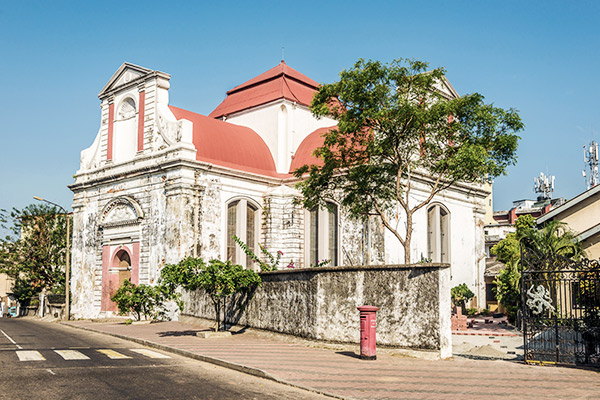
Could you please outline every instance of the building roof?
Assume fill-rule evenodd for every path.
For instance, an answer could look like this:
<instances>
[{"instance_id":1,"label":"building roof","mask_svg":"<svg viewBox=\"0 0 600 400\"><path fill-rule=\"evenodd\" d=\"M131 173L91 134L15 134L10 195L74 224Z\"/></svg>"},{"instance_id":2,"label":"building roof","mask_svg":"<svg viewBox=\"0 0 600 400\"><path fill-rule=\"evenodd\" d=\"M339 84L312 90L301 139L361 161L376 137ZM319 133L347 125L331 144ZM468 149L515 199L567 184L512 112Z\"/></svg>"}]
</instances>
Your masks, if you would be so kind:
<instances>
[{"instance_id":1,"label":"building roof","mask_svg":"<svg viewBox=\"0 0 600 400\"><path fill-rule=\"evenodd\" d=\"M249 128L228 123L176 107L168 106L178 120L185 119L193 122L193 143L197 151L196 156L197 160L247 172L270 176L280 176L276 171L275 163L267 145L257 133Z\"/></svg>"},{"instance_id":2,"label":"building roof","mask_svg":"<svg viewBox=\"0 0 600 400\"><path fill-rule=\"evenodd\" d=\"M588 199L596 194L600 192L600 185L597 185L582 193L558 207L547 213L543 216L537 220L537 224L541 224L547 221L552 220L557 216L562 213L568 210L572 207Z\"/></svg>"},{"instance_id":3,"label":"building roof","mask_svg":"<svg viewBox=\"0 0 600 400\"><path fill-rule=\"evenodd\" d=\"M494 277L500 274L500 272L504 269L506 265L503 263L497 260L496 257L489 257L487 258L486 259L486 265L484 275L486 277Z\"/></svg>"},{"instance_id":4,"label":"building roof","mask_svg":"<svg viewBox=\"0 0 600 400\"><path fill-rule=\"evenodd\" d=\"M323 166L323 161L313 155L314 150L319 147L323 146L324 142L324 137L322 135L336 127L332 127L326 127L317 129L308 135L301 143L293 156L290 168L290 173L293 173L297 169L305 165L313 165Z\"/></svg>"},{"instance_id":5,"label":"building roof","mask_svg":"<svg viewBox=\"0 0 600 400\"><path fill-rule=\"evenodd\" d=\"M283 60L279 65L252 79L228 91L227 96L217 108L209 114L209 117L215 118L219 118L280 99L285 99L296 102L305 106L309 106L313 96L319 85L318 83L290 67Z\"/></svg>"}]
</instances>

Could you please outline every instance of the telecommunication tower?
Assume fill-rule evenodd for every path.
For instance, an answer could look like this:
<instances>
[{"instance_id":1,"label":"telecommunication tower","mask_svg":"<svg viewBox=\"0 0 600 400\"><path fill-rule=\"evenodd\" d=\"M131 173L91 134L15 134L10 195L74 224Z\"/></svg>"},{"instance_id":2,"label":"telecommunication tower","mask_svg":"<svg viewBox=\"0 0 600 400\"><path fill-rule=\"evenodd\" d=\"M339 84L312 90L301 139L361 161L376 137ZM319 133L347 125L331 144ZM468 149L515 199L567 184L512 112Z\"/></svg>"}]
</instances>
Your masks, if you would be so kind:
<instances>
[{"instance_id":1,"label":"telecommunication tower","mask_svg":"<svg viewBox=\"0 0 600 400\"><path fill-rule=\"evenodd\" d=\"M539 193L538 200L546 200L551 198L554 190L554 186L555 176L547 176L542 171L538 177L534 178L534 192Z\"/></svg>"},{"instance_id":2,"label":"telecommunication tower","mask_svg":"<svg viewBox=\"0 0 600 400\"><path fill-rule=\"evenodd\" d=\"M588 146L583 145L584 155L584 160L585 168L582 172L584 178L586 182L586 187L588 190L593 187L599 184L600 180L598 162L599 160L598 143L592 140Z\"/></svg>"}]
</instances>

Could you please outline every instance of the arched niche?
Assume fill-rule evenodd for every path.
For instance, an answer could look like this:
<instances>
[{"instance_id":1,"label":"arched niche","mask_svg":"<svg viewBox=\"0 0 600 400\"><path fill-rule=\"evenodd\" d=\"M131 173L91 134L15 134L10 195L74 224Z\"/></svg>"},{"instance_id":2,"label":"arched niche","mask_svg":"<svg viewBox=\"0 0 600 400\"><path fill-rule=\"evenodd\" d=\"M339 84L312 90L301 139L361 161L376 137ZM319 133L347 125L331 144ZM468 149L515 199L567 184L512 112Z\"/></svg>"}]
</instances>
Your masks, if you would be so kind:
<instances>
[{"instance_id":1,"label":"arched niche","mask_svg":"<svg viewBox=\"0 0 600 400\"><path fill-rule=\"evenodd\" d=\"M116 163L125 162L134 158L137 151L137 135L138 123L137 119L138 113L136 101L133 97L127 96L121 100L117 106L114 124L113 147L113 161Z\"/></svg>"},{"instance_id":2,"label":"arched niche","mask_svg":"<svg viewBox=\"0 0 600 400\"><path fill-rule=\"evenodd\" d=\"M106 228L131 225L138 224L143 218L143 211L137 202L132 198L128 196L121 196L109 202L104 208L100 216L100 222L99 226L104 229Z\"/></svg>"}]
</instances>

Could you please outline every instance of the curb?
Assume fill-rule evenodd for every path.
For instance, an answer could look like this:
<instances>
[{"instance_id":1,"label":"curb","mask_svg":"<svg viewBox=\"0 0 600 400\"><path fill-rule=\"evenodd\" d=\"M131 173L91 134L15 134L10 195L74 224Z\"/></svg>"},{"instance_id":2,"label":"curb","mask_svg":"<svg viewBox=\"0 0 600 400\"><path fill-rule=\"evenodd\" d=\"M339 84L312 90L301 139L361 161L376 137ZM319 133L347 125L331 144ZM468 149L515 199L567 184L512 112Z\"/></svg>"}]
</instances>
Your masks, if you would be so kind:
<instances>
[{"instance_id":1,"label":"curb","mask_svg":"<svg viewBox=\"0 0 600 400\"><path fill-rule=\"evenodd\" d=\"M243 365L220 359L214 357L206 356L149 341L119 334L95 330L90 328L67 324L68 323L59 322L60 325L72 328L115 337L167 352L190 358L209 363L261 378L266 379L289 386L330 397L343 400L348 398L342 397L338 395L323 391L310 387L297 384L278 378L263 370L256 368Z\"/></svg>"},{"instance_id":2,"label":"curb","mask_svg":"<svg viewBox=\"0 0 600 400\"><path fill-rule=\"evenodd\" d=\"M522 335L514 333L508 332L499 332L501 333L488 331L486 332L460 331L455 330L451 332L454 335L476 336L496 336L511 337L515 337L522 336Z\"/></svg>"}]
</instances>

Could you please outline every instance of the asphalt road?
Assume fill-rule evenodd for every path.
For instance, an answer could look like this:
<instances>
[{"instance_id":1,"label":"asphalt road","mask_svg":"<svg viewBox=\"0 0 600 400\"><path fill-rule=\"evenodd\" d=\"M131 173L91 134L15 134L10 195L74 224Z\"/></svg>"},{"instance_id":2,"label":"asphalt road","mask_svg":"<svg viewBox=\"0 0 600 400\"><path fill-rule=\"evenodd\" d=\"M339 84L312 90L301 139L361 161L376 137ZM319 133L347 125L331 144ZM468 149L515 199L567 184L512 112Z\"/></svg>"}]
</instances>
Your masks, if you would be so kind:
<instances>
[{"instance_id":1,"label":"asphalt road","mask_svg":"<svg viewBox=\"0 0 600 400\"><path fill-rule=\"evenodd\" d=\"M328 399L326 397L196 360L144 347L138 344L112 337L73 329L56 324L27 319L12 319L0 318L0 399L100 399L104 400L113 399Z\"/></svg>"}]
</instances>

